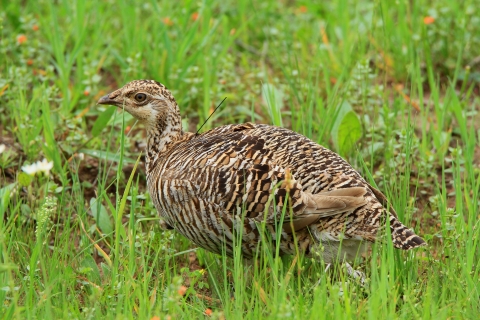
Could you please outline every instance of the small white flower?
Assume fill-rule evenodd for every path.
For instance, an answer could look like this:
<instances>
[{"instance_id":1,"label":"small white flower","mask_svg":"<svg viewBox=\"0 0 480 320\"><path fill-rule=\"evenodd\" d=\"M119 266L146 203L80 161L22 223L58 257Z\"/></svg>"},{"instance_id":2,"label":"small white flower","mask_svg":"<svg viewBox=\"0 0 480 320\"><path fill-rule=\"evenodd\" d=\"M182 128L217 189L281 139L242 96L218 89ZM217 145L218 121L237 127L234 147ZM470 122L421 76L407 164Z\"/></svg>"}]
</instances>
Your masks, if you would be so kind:
<instances>
[{"instance_id":1,"label":"small white flower","mask_svg":"<svg viewBox=\"0 0 480 320\"><path fill-rule=\"evenodd\" d=\"M42 171L46 174L48 175L49 171L53 168L53 162L48 162L47 159L44 158L40 163L40 161L36 163L38 170L38 171Z\"/></svg>"},{"instance_id":2,"label":"small white flower","mask_svg":"<svg viewBox=\"0 0 480 320\"><path fill-rule=\"evenodd\" d=\"M39 161L30 165L26 165L21 168L24 172L28 174L33 176L34 175L38 172L44 172L48 176L49 172L53 167L53 162L48 162L45 158L41 161Z\"/></svg>"},{"instance_id":3,"label":"small white flower","mask_svg":"<svg viewBox=\"0 0 480 320\"><path fill-rule=\"evenodd\" d=\"M23 171L29 175L34 175L39 171L37 163L34 163L34 164L22 166L21 168L22 170Z\"/></svg>"},{"instance_id":4,"label":"small white flower","mask_svg":"<svg viewBox=\"0 0 480 320\"><path fill-rule=\"evenodd\" d=\"M4 144L0 144L0 154L1 154L6 150L6 146Z\"/></svg>"}]
</instances>

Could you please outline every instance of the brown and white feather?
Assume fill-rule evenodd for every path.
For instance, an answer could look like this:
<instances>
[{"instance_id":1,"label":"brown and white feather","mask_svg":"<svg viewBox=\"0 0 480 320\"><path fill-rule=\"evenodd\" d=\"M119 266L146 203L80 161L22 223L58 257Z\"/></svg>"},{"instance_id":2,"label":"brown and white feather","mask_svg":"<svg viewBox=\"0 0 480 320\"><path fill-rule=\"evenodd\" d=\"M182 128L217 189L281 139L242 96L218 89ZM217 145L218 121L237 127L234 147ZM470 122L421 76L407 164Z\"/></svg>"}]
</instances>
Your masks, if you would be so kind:
<instances>
[{"instance_id":1,"label":"brown and white feather","mask_svg":"<svg viewBox=\"0 0 480 320\"><path fill-rule=\"evenodd\" d=\"M179 109L172 95L163 85L151 80L140 80L131 82L120 89L102 98L98 103L113 104L123 108L146 124L148 136L146 163L148 190L157 209L167 224L201 247L213 252L233 255L234 235L241 233L241 246L243 255L248 258L253 257L261 240L262 224L273 237L280 231L280 249L282 254L292 254L296 252L295 243L308 254L318 251L319 246L325 248L323 255L327 262L333 261L338 254L351 260L365 244L376 240L389 220L393 243L396 248L408 250L425 244L423 240L402 224L382 193L369 185L349 164L338 155L303 136L290 130L263 124L248 123L222 126L198 135L182 131ZM138 104L134 97L137 92L147 93L148 103Z\"/></svg>"}]
</instances>

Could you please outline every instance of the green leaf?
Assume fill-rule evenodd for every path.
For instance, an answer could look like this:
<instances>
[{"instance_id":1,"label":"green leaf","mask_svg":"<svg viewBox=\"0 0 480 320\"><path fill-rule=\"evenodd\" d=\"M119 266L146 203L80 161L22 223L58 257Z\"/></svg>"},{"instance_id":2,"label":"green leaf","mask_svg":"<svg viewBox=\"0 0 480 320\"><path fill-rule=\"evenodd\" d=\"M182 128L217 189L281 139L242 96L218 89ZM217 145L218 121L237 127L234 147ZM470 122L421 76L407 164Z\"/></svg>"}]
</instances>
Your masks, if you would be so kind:
<instances>
[{"instance_id":1,"label":"green leaf","mask_svg":"<svg viewBox=\"0 0 480 320\"><path fill-rule=\"evenodd\" d=\"M348 102L343 102L338 108L336 120L332 129L332 138L337 151L342 155L350 153L354 148L355 145L362 136L363 132L361 123L357 115L353 110L351 106Z\"/></svg>"},{"instance_id":2,"label":"green leaf","mask_svg":"<svg viewBox=\"0 0 480 320\"><path fill-rule=\"evenodd\" d=\"M106 126L114 113L116 108L115 106L112 106L108 108L103 112L102 112L96 120L92 128L91 132L93 137L97 137L102 131Z\"/></svg>"},{"instance_id":3,"label":"green leaf","mask_svg":"<svg viewBox=\"0 0 480 320\"><path fill-rule=\"evenodd\" d=\"M282 117L282 113L281 109L283 106L284 93L273 85L274 84L262 84L262 94L263 98L266 103L268 112L272 123L276 126L282 127L283 125Z\"/></svg>"},{"instance_id":4,"label":"green leaf","mask_svg":"<svg viewBox=\"0 0 480 320\"><path fill-rule=\"evenodd\" d=\"M89 155L96 158L105 159L109 161L119 162L120 160L120 155L115 154L110 152L98 150L82 149L80 149L79 152ZM135 163L135 161L129 158L124 157L122 161L129 163Z\"/></svg>"},{"instance_id":5,"label":"green leaf","mask_svg":"<svg viewBox=\"0 0 480 320\"><path fill-rule=\"evenodd\" d=\"M85 257L80 264L80 268L78 270L79 272L84 274L87 276L88 280L94 283L99 284L101 283L101 278L99 270L97 265L94 259L90 256L85 256Z\"/></svg>"},{"instance_id":6,"label":"green leaf","mask_svg":"<svg viewBox=\"0 0 480 320\"><path fill-rule=\"evenodd\" d=\"M4 263L0 264L0 274L4 272L16 270L18 270L18 266L12 263Z\"/></svg>"},{"instance_id":7,"label":"green leaf","mask_svg":"<svg viewBox=\"0 0 480 320\"><path fill-rule=\"evenodd\" d=\"M50 112L50 106L47 101L42 101L42 112L43 130L45 141L42 148L45 155L48 160L53 160L54 164L54 172L60 175L63 186L67 184L66 173L62 166L62 159L60 155L62 154L59 149L55 137L53 120L52 120Z\"/></svg>"},{"instance_id":8,"label":"green leaf","mask_svg":"<svg viewBox=\"0 0 480 320\"><path fill-rule=\"evenodd\" d=\"M105 279L109 279L111 275L111 267L108 265L102 262L101 261L100 265L103 272L104 277Z\"/></svg>"},{"instance_id":9,"label":"green leaf","mask_svg":"<svg viewBox=\"0 0 480 320\"><path fill-rule=\"evenodd\" d=\"M3 219L3 215L6 211L8 204L9 204L12 190L14 190L16 183L12 183L0 189L0 219Z\"/></svg>"},{"instance_id":10,"label":"green leaf","mask_svg":"<svg viewBox=\"0 0 480 320\"><path fill-rule=\"evenodd\" d=\"M90 208L93 216L100 230L105 234L111 234L113 231L113 225L111 221L108 213L106 209L96 198L92 198L90 201Z\"/></svg>"},{"instance_id":11,"label":"green leaf","mask_svg":"<svg viewBox=\"0 0 480 320\"><path fill-rule=\"evenodd\" d=\"M115 257L119 257L120 240L120 236L125 237L125 229L121 228L122 222L122 218L123 214L126 204L127 199L138 164L140 160L141 154L138 157L133 169L128 180L122 197L119 204L115 219L115 229L116 233L115 244Z\"/></svg>"}]
</instances>

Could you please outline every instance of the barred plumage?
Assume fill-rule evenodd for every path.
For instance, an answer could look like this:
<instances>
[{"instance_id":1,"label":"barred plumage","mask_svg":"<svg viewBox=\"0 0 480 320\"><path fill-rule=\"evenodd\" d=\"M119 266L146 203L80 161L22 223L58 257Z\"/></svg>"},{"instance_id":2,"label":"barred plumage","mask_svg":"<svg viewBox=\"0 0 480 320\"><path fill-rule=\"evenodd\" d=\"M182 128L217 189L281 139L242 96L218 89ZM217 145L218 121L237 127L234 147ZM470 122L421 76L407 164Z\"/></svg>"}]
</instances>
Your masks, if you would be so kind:
<instances>
[{"instance_id":1,"label":"barred plumage","mask_svg":"<svg viewBox=\"0 0 480 320\"><path fill-rule=\"evenodd\" d=\"M372 187L340 156L293 131L268 125L249 123L223 126L198 135L182 131L178 106L170 92L160 83L150 80L136 80L100 99L99 103L122 107L146 125L148 136L146 166L148 190L157 209L167 224L201 247L216 253L226 250L227 254L232 255L235 234L241 233L241 246L244 257L249 258L253 257L264 232L261 226L276 239L276 232L280 231L280 249L282 254L294 254L297 250L295 243L307 254L321 251L326 262L331 262L339 257L351 260L371 242L375 241L383 226L389 221L394 247L407 250L426 244L423 240L402 224L382 193Z\"/></svg>"}]
</instances>

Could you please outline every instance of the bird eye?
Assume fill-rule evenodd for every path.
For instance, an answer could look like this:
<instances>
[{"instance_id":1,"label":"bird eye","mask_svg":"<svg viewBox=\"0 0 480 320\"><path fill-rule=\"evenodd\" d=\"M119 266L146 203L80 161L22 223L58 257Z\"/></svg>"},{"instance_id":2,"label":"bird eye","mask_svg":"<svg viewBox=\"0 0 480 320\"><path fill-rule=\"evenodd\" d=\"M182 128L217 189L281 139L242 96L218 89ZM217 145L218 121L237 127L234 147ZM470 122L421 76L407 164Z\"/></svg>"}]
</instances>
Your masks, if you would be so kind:
<instances>
[{"instance_id":1,"label":"bird eye","mask_svg":"<svg viewBox=\"0 0 480 320\"><path fill-rule=\"evenodd\" d=\"M134 99L138 102L144 102L146 100L147 96L146 94L142 93L137 93L134 97Z\"/></svg>"}]
</instances>

